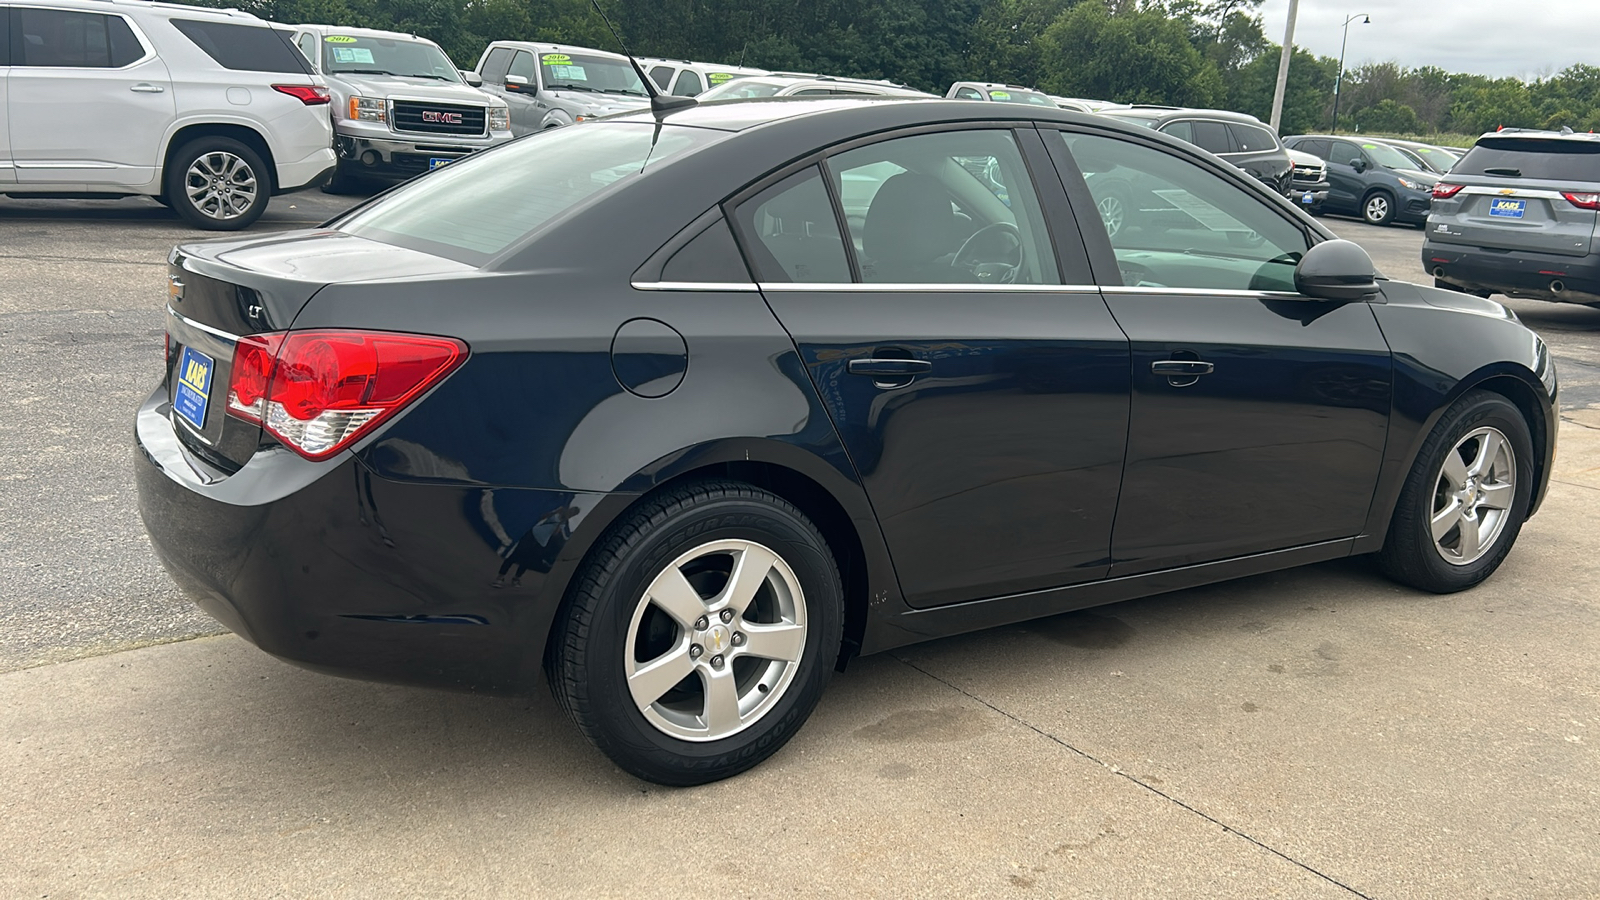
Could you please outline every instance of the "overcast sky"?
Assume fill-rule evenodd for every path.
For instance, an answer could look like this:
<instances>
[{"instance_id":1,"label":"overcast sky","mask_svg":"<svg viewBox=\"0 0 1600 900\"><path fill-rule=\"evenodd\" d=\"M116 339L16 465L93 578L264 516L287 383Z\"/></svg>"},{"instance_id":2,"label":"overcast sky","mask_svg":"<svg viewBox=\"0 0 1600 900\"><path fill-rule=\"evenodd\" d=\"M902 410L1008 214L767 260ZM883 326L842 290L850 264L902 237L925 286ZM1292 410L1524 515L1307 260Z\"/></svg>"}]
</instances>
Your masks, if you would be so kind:
<instances>
[{"instance_id":1,"label":"overcast sky","mask_svg":"<svg viewBox=\"0 0 1600 900\"><path fill-rule=\"evenodd\" d=\"M1342 22L1349 14L1368 13L1372 24L1350 23L1346 68L1369 62L1395 61L1405 67L1438 66L1448 71L1529 78L1549 75L1577 62L1600 65L1596 39L1600 34L1600 0L1300 0L1294 41L1296 46L1322 56L1339 58ZM1265 32L1274 43L1282 43L1289 0L1266 0L1262 8Z\"/></svg>"}]
</instances>

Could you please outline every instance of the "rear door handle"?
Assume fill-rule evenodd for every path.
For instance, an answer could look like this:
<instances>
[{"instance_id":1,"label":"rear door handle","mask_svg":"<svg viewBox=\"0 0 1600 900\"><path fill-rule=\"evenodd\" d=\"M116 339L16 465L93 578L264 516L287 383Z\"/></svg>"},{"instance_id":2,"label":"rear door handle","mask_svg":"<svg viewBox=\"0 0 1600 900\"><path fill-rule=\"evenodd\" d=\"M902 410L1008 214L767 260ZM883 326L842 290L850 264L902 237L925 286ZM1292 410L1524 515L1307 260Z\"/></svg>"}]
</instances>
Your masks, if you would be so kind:
<instances>
[{"instance_id":1,"label":"rear door handle","mask_svg":"<svg viewBox=\"0 0 1600 900\"><path fill-rule=\"evenodd\" d=\"M139 83L131 86L130 90L134 92L151 93L159 93L164 92L164 87L148 83Z\"/></svg>"},{"instance_id":2,"label":"rear door handle","mask_svg":"<svg viewBox=\"0 0 1600 900\"><path fill-rule=\"evenodd\" d=\"M848 374L875 376L915 376L931 372L933 367L931 362L925 360L890 358L867 358L850 360L847 365Z\"/></svg>"},{"instance_id":3,"label":"rear door handle","mask_svg":"<svg viewBox=\"0 0 1600 900\"><path fill-rule=\"evenodd\" d=\"M1214 364L1209 362L1192 360L1164 360L1151 362L1151 370L1153 374L1171 378L1194 377L1210 374L1214 372Z\"/></svg>"}]
</instances>

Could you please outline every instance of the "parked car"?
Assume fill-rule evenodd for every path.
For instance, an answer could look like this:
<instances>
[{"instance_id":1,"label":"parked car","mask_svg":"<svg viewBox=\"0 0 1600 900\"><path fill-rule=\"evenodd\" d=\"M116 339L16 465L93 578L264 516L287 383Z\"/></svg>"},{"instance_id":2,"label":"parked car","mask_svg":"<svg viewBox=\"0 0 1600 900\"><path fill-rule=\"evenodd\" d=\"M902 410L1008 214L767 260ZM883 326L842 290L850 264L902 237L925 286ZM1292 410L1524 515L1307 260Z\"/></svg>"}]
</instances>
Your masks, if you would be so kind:
<instances>
[{"instance_id":1,"label":"parked car","mask_svg":"<svg viewBox=\"0 0 1600 900\"><path fill-rule=\"evenodd\" d=\"M1320 158L1305 152L1286 148L1286 152L1290 158L1292 166L1291 188L1287 196L1303 209L1312 214L1319 214L1331 188L1326 176L1326 162Z\"/></svg>"},{"instance_id":2,"label":"parked car","mask_svg":"<svg viewBox=\"0 0 1600 900\"><path fill-rule=\"evenodd\" d=\"M1311 153L1326 160L1330 191L1323 208L1325 212L1359 216L1372 225L1406 224L1423 225L1428 215L1431 195L1438 176L1413 169L1413 164L1394 148L1371 140L1327 135L1297 135L1284 140L1289 147Z\"/></svg>"},{"instance_id":3,"label":"parked car","mask_svg":"<svg viewBox=\"0 0 1600 900\"><path fill-rule=\"evenodd\" d=\"M1060 108L1076 111L1092 112L1096 113L1130 108L1130 105L1110 101L1064 97L1053 95L1047 95Z\"/></svg>"},{"instance_id":4,"label":"parked car","mask_svg":"<svg viewBox=\"0 0 1600 900\"><path fill-rule=\"evenodd\" d=\"M291 44L289 33L242 12L122 0L32 0L25 5L0 6L0 192L12 197L43 196L100 199L142 194L160 200L196 228L238 230L258 220L272 196L319 185L331 175L335 164L327 107L330 91Z\"/></svg>"},{"instance_id":5,"label":"parked car","mask_svg":"<svg viewBox=\"0 0 1600 900\"><path fill-rule=\"evenodd\" d=\"M970 82L954 82L947 92L946 98L1020 104L1044 107L1058 107L1056 101L1049 96L1032 88L994 83Z\"/></svg>"},{"instance_id":6,"label":"parked car","mask_svg":"<svg viewBox=\"0 0 1600 900\"><path fill-rule=\"evenodd\" d=\"M1207 150L1247 172L1278 193L1288 195L1292 188L1292 165L1283 145L1271 128L1251 115L1227 111L1148 105L1136 105L1123 109L1113 109L1102 114L1114 119L1152 129Z\"/></svg>"},{"instance_id":7,"label":"parked car","mask_svg":"<svg viewBox=\"0 0 1600 900\"><path fill-rule=\"evenodd\" d=\"M512 133L521 135L649 106L645 87L627 56L582 47L518 41L494 41L486 48L475 69L484 90L509 104Z\"/></svg>"},{"instance_id":8,"label":"parked car","mask_svg":"<svg viewBox=\"0 0 1600 900\"><path fill-rule=\"evenodd\" d=\"M1600 245L1595 238L1600 199L1600 137L1582 132L1508 131L1485 134L1435 188L1422 253L1423 266L1444 286L1486 295L1492 292L1520 298L1600 303Z\"/></svg>"},{"instance_id":9,"label":"parked car","mask_svg":"<svg viewBox=\"0 0 1600 900\"><path fill-rule=\"evenodd\" d=\"M742 772L778 750L807 719L837 663L921 640L1365 552L1401 583L1437 593L1465 589L1492 575L1547 491L1556 431L1556 376L1542 339L1495 302L1380 278L1364 251L1289 208L1280 195L1212 155L1140 127L1029 105L831 98L711 104L619 116L509 142L402 185L312 231L185 245L172 253L167 376L137 411L134 460L141 515L167 571L205 610L272 654L327 672L463 688L528 690L541 673L581 731L629 773L666 784L697 784ZM1138 173L1180 211L1109 235L1093 211L1102 174Z\"/></svg>"},{"instance_id":10,"label":"parked car","mask_svg":"<svg viewBox=\"0 0 1600 900\"><path fill-rule=\"evenodd\" d=\"M662 92L677 96L697 96L707 90L740 78L768 74L766 70L736 66L727 66L707 63L647 57L639 57L638 61L649 77Z\"/></svg>"},{"instance_id":11,"label":"parked car","mask_svg":"<svg viewBox=\"0 0 1600 900\"><path fill-rule=\"evenodd\" d=\"M1451 167L1465 154L1464 150L1441 147L1414 141L1388 138L1378 139L1378 141L1401 150L1420 161L1424 166L1418 170L1440 175L1450 172Z\"/></svg>"},{"instance_id":12,"label":"parked car","mask_svg":"<svg viewBox=\"0 0 1600 900\"><path fill-rule=\"evenodd\" d=\"M783 97L862 96L933 97L933 95L887 82L839 78L824 76L782 73L747 77L732 81L706 91L696 99L703 101Z\"/></svg>"},{"instance_id":13,"label":"parked car","mask_svg":"<svg viewBox=\"0 0 1600 900\"><path fill-rule=\"evenodd\" d=\"M402 33L324 25L294 25L294 41L332 91L331 110L339 169L325 189L335 193L356 190L369 181L397 182L482 149L513 139L507 103L469 84L443 50L432 41Z\"/></svg>"}]
</instances>

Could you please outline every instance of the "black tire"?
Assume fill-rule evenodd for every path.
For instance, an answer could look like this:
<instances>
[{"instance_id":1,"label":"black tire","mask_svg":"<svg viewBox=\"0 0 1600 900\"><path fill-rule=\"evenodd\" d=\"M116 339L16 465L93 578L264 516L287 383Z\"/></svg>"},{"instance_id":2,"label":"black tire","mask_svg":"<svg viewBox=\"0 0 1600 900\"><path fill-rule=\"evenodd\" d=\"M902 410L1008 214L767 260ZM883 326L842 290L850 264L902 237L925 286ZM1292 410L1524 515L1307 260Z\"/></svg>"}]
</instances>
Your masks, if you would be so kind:
<instances>
[{"instance_id":1,"label":"black tire","mask_svg":"<svg viewBox=\"0 0 1600 900\"><path fill-rule=\"evenodd\" d=\"M208 136L195 139L179 148L171 157L166 170L164 195L172 209L193 227L208 230L232 231L246 228L260 218L270 201L273 188L273 175L261 157L246 144L226 137ZM204 175L190 171L198 165L219 174L214 183L220 193L204 198L200 204L190 195L190 186L202 187ZM246 197L244 176L249 178L248 202L240 207L237 200ZM227 170L232 176L224 180L218 170ZM233 166L235 159L243 168Z\"/></svg>"},{"instance_id":2,"label":"black tire","mask_svg":"<svg viewBox=\"0 0 1600 900\"><path fill-rule=\"evenodd\" d=\"M334 195L369 195L376 192L376 188L371 182L352 173L344 166L340 166L330 178L319 188L323 193Z\"/></svg>"},{"instance_id":3,"label":"black tire","mask_svg":"<svg viewBox=\"0 0 1600 900\"><path fill-rule=\"evenodd\" d=\"M647 781L674 786L698 785L729 777L753 767L780 749L810 715L830 678L841 643L844 596L835 559L818 529L791 504L759 488L735 482L707 480L671 489L649 499L613 528L590 555L569 591L550 638L546 667L554 698L589 739L621 768ZM677 562L681 575L716 553L683 564L683 559L721 542L751 542L771 551L797 583L801 597L790 596L793 607L803 607L805 624L798 660L783 665L730 648L726 662L708 652L727 645L707 638L689 673L656 701L635 702L625 666L651 667L669 655L690 654L707 633L643 599ZM711 666L720 663L740 686L738 730L723 737L681 737L663 717L663 704L701 705L704 724L711 726ZM713 571L689 576L710 579L692 583L703 602L712 597L708 622L716 629L718 577L731 586L733 577ZM785 576L769 565L763 575L752 609L772 603ZM759 620L730 614L722 635L735 648L744 646L738 628L754 632ZM761 713L744 723L746 700ZM776 665L785 666L783 675L768 676ZM666 716L693 716L667 709Z\"/></svg>"},{"instance_id":4,"label":"black tire","mask_svg":"<svg viewBox=\"0 0 1600 900\"><path fill-rule=\"evenodd\" d=\"M1395 206L1395 197L1386 191L1379 190L1368 193L1362 200L1360 211L1363 220L1372 225L1379 226L1386 226L1393 222L1396 213Z\"/></svg>"},{"instance_id":5,"label":"black tire","mask_svg":"<svg viewBox=\"0 0 1600 900\"><path fill-rule=\"evenodd\" d=\"M1400 583L1435 593L1450 593L1471 588L1486 579L1498 568L1514 544L1527 511L1534 479L1534 451L1528 426L1520 410L1502 395L1476 389L1462 396L1445 412L1420 450L1400 494L1379 563L1386 575ZM1496 429L1507 439L1513 453L1515 478L1503 525L1497 529L1480 557L1464 564L1451 563L1435 540L1430 526L1436 507L1450 498L1440 489L1447 454L1454 452L1464 437L1484 427Z\"/></svg>"}]
</instances>

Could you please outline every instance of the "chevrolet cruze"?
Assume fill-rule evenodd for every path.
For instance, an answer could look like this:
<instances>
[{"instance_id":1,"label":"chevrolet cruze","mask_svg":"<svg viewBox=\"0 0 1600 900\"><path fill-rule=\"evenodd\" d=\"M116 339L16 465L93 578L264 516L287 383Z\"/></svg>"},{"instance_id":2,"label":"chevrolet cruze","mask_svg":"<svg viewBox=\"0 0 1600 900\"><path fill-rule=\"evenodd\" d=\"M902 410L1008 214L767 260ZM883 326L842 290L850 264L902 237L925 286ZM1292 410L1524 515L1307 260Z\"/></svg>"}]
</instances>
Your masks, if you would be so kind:
<instances>
[{"instance_id":1,"label":"chevrolet cruze","mask_svg":"<svg viewBox=\"0 0 1600 900\"><path fill-rule=\"evenodd\" d=\"M1501 306L1472 296L1382 279L1365 255L1223 160L1149 129L1055 109L947 101L826 99L718 103L622 116L530 136L422 176L315 229L183 246L170 255L166 376L137 413L137 475L143 519L166 568L202 608L269 653L329 673L479 690L524 691L544 679L583 733L625 770L663 784L692 784L732 776L776 752L812 712L832 671L853 657L955 633L1318 561L1369 553L1399 582L1436 593L1467 589L1493 574L1545 493L1555 439L1556 376L1544 344ZM1142 214L1108 233L1095 194L1114 184L1136 188Z\"/></svg>"}]
</instances>

